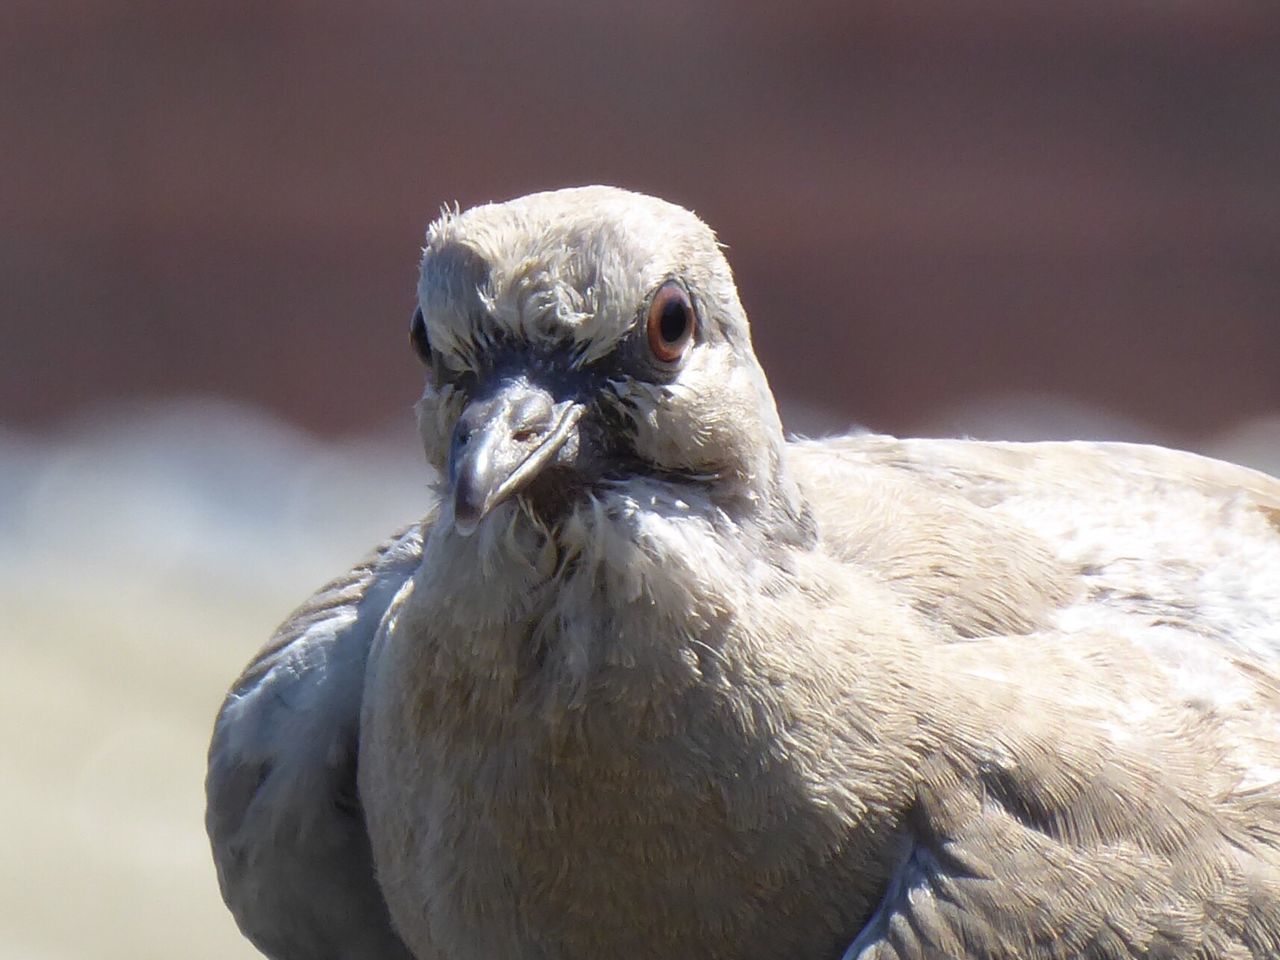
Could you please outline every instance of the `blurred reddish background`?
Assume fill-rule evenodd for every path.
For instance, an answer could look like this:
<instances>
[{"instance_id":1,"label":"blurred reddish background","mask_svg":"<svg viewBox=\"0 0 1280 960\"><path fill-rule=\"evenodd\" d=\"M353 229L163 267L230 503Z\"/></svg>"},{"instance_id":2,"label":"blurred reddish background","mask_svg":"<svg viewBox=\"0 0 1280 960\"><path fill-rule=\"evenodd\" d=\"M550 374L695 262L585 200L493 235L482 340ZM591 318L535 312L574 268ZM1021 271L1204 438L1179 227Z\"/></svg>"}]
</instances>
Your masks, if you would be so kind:
<instances>
[{"instance_id":1,"label":"blurred reddish background","mask_svg":"<svg viewBox=\"0 0 1280 960\"><path fill-rule=\"evenodd\" d=\"M405 342L420 234L442 202L474 203L562 185L605 181L657 194L697 209L728 244L765 365L781 395L895 433L969 423L955 411L988 397L1036 393L1082 402L1184 443L1280 407L1280 4L1239 0L1163 3L882 2L604 4L582 0L540 3L124 2L10 0L4 12L0 64L3 348L0 352L0 422L37 430L101 399L218 393L265 406L316 432L345 435L406 416L419 375Z\"/></svg>"},{"instance_id":2,"label":"blurred reddish background","mask_svg":"<svg viewBox=\"0 0 1280 960\"><path fill-rule=\"evenodd\" d=\"M406 339L422 230L444 202L474 203L562 185L605 181L660 195L700 211L729 246L762 357L793 429L837 429L854 421L897 433L1153 438L1280 470L1280 3L1236 0L710 3L493 2L200 0L6 0L0 10L0 650L0 821L9 825L0 859L0 958L255 958L221 904L202 826L204 754L213 716L233 676L293 605L431 502L409 415L421 378Z\"/></svg>"}]
</instances>

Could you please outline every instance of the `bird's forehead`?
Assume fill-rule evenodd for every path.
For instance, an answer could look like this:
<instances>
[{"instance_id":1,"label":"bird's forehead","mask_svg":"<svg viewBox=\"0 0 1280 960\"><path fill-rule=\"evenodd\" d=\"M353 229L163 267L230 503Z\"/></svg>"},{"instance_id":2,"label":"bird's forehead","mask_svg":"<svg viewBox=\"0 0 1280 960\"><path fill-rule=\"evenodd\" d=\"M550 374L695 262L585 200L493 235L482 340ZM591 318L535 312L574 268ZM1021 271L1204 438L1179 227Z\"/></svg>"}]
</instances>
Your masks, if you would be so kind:
<instances>
[{"instance_id":1,"label":"bird's forehead","mask_svg":"<svg viewBox=\"0 0 1280 960\"><path fill-rule=\"evenodd\" d=\"M667 277L678 276L691 283L721 275L723 260L712 231L693 214L668 202L612 188L590 187L539 194L444 215L428 229L419 291L433 343L461 351L481 333L498 333L530 340L569 338L591 353L607 351L631 326L648 294ZM478 330L490 324L494 331Z\"/></svg>"}]
</instances>

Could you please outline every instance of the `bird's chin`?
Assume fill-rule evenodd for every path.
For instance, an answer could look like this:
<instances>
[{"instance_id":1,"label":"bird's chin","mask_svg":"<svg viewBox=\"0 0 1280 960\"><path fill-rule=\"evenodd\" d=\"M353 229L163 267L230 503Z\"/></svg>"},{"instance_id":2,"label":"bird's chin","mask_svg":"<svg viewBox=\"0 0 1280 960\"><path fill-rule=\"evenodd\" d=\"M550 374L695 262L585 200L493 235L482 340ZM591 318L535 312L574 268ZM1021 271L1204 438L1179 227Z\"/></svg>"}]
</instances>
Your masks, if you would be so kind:
<instances>
[{"instance_id":1,"label":"bird's chin","mask_svg":"<svg viewBox=\"0 0 1280 960\"><path fill-rule=\"evenodd\" d=\"M491 537L500 530L510 529L511 525L529 522L545 531L555 530L588 499L589 485L577 471L565 468L546 470L534 478L518 492L496 504L476 524L473 532ZM463 535L470 536L472 531L468 530Z\"/></svg>"},{"instance_id":2,"label":"bird's chin","mask_svg":"<svg viewBox=\"0 0 1280 960\"><path fill-rule=\"evenodd\" d=\"M573 469L561 468L547 471L534 478L518 496L520 505L536 522L547 528L555 528L574 512L575 508L585 501L589 487L584 477Z\"/></svg>"}]
</instances>

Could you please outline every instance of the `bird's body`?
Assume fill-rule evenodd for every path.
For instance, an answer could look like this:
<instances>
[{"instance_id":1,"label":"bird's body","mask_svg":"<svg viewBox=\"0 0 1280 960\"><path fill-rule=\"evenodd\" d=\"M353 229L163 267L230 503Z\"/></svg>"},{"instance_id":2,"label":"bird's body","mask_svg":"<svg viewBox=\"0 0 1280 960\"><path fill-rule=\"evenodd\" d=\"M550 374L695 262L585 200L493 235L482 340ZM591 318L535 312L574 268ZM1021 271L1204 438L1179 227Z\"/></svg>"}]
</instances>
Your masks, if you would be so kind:
<instances>
[{"instance_id":1,"label":"bird's body","mask_svg":"<svg viewBox=\"0 0 1280 960\"><path fill-rule=\"evenodd\" d=\"M434 371L418 412L428 457L445 475L440 504L389 549L295 615L227 699L211 750L209 823L225 895L248 935L279 960L410 955L418 960L636 958L1260 958L1280 955L1280 482L1243 468L1155 448L1099 444L996 444L861 437L785 443L725 266L708 232L690 214L648 198L597 188L543 195L445 218L428 235L419 333Z\"/></svg>"}]
</instances>

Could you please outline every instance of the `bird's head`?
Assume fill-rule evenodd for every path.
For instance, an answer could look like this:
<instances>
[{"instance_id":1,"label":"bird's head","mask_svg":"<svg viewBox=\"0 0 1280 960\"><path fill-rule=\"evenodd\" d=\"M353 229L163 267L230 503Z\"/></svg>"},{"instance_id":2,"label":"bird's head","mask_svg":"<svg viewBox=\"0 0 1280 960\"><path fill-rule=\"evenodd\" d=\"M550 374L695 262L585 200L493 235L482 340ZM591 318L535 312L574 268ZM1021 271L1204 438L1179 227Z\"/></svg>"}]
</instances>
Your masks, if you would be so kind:
<instances>
[{"instance_id":1,"label":"bird's head","mask_svg":"<svg viewBox=\"0 0 1280 960\"><path fill-rule=\"evenodd\" d=\"M748 325L731 273L712 231L692 213L664 201L605 186L544 193L443 215L428 230L410 339L429 372L417 413L427 456L449 485L441 519L467 535L498 509L517 504L548 526L603 491L625 485L664 490L738 512L793 511L795 497L782 465L783 437L771 392L752 350Z\"/></svg>"}]
</instances>

